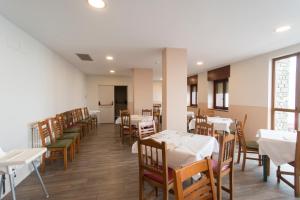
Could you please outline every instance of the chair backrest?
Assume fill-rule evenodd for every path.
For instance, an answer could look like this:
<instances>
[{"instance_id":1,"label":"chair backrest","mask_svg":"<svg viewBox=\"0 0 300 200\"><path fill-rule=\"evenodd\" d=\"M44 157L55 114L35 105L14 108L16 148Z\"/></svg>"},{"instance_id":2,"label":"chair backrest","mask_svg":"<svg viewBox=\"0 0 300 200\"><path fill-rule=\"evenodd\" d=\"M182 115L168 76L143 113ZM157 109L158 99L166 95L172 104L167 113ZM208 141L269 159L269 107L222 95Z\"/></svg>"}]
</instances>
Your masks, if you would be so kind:
<instances>
[{"instance_id":1,"label":"chair backrest","mask_svg":"<svg viewBox=\"0 0 300 200\"><path fill-rule=\"evenodd\" d=\"M140 122L139 125L139 138L142 139L151 135L155 134L156 132L156 128L155 121L153 120L149 122Z\"/></svg>"},{"instance_id":2,"label":"chair backrest","mask_svg":"<svg viewBox=\"0 0 300 200\"><path fill-rule=\"evenodd\" d=\"M74 120L75 122L74 118L73 111L70 111L66 112L66 113L68 125L68 127L72 127L74 124Z\"/></svg>"},{"instance_id":3,"label":"chair backrest","mask_svg":"<svg viewBox=\"0 0 300 200\"><path fill-rule=\"evenodd\" d=\"M167 164L166 149L167 147L165 142L158 142L152 139L146 139L142 140L138 139L138 148L139 168L140 176L144 175L144 171L147 171L152 173L158 176L162 177L163 182L165 186L167 185L168 181Z\"/></svg>"},{"instance_id":4,"label":"chair backrest","mask_svg":"<svg viewBox=\"0 0 300 200\"><path fill-rule=\"evenodd\" d=\"M77 118L79 121L83 120L83 115L82 110L83 109L80 108L76 109Z\"/></svg>"},{"instance_id":5,"label":"chair backrest","mask_svg":"<svg viewBox=\"0 0 300 200\"><path fill-rule=\"evenodd\" d=\"M246 147L246 141L245 139L243 127L244 127L241 121L237 121L236 124L236 133L238 138L239 144L244 150Z\"/></svg>"},{"instance_id":6,"label":"chair backrest","mask_svg":"<svg viewBox=\"0 0 300 200\"><path fill-rule=\"evenodd\" d=\"M216 192L214 184L214 179L212 167L210 159L205 159L191 164L190 165L177 170L175 170L174 175L175 181L174 185L175 193L176 200L180 200L209 199L213 199L213 200L217 199L216 196ZM199 174L200 172L202 175L201 179L197 181L193 182L193 184L185 188L183 186L183 182L195 175Z\"/></svg>"},{"instance_id":7,"label":"chair backrest","mask_svg":"<svg viewBox=\"0 0 300 200\"><path fill-rule=\"evenodd\" d=\"M77 123L79 121L78 116L77 109L73 109L75 110L70 111L72 115L73 123Z\"/></svg>"},{"instance_id":8,"label":"chair backrest","mask_svg":"<svg viewBox=\"0 0 300 200\"><path fill-rule=\"evenodd\" d=\"M123 128L127 127L125 128L131 128L131 117L129 113L130 112L122 112L121 115L121 127Z\"/></svg>"},{"instance_id":9,"label":"chair backrest","mask_svg":"<svg viewBox=\"0 0 300 200\"><path fill-rule=\"evenodd\" d=\"M50 144L54 142L55 142L55 138L53 138L50 128L48 120L43 120L45 121L38 122L38 126L39 134L41 138L43 147L45 147Z\"/></svg>"},{"instance_id":10,"label":"chair backrest","mask_svg":"<svg viewBox=\"0 0 300 200\"><path fill-rule=\"evenodd\" d=\"M123 113L129 113L130 114L129 110L127 109L123 110L118 111L120 112L120 117L122 114Z\"/></svg>"},{"instance_id":11,"label":"chair backrest","mask_svg":"<svg viewBox=\"0 0 300 200\"><path fill-rule=\"evenodd\" d=\"M62 112L61 114L57 114L56 117L59 122L62 129L62 131L65 127L66 125L64 124L68 122L65 122L64 114Z\"/></svg>"},{"instance_id":12,"label":"chair backrest","mask_svg":"<svg viewBox=\"0 0 300 200\"><path fill-rule=\"evenodd\" d=\"M153 115L152 110L153 109L142 109L142 115L145 116L152 116Z\"/></svg>"},{"instance_id":13,"label":"chair backrest","mask_svg":"<svg viewBox=\"0 0 300 200\"><path fill-rule=\"evenodd\" d=\"M200 116L201 115L201 111L199 107L197 110L197 116Z\"/></svg>"},{"instance_id":14,"label":"chair backrest","mask_svg":"<svg viewBox=\"0 0 300 200\"><path fill-rule=\"evenodd\" d=\"M201 115L197 115L195 119L195 124L198 124L202 122L207 123L207 116Z\"/></svg>"},{"instance_id":15,"label":"chair backrest","mask_svg":"<svg viewBox=\"0 0 300 200\"><path fill-rule=\"evenodd\" d=\"M242 130L245 131L245 127L247 120L248 116L247 118L247 114L245 114L242 126Z\"/></svg>"},{"instance_id":16,"label":"chair backrest","mask_svg":"<svg viewBox=\"0 0 300 200\"><path fill-rule=\"evenodd\" d=\"M89 114L88 108L86 107L84 107L84 116L85 120L87 117L88 119L90 115Z\"/></svg>"},{"instance_id":17,"label":"chair backrest","mask_svg":"<svg viewBox=\"0 0 300 200\"><path fill-rule=\"evenodd\" d=\"M214 137L214 128L213 124L209 124L204 122L200 122L200 123L195 125L195 134L206 135L206 136L210 136Z\"/></svg>"},{"instance_id":18,"label":"chair backrest","mask_svg":"<svg viewBox=\"0 0 300 200\"><path fill-rule=\"evenodd\" d=\"M236 138L235 135L228 133L227 133L219 136L219 144L220 144L219 148L218 167L218 174L222 174L221 173L224 168L224 167L229 166L226 170L233 170L234 154L235 146L235 142Z\"/></svg>"},{"instance_id":19,"label":"chair backrest","mask_svg":"<svg viewBox=\"0 0 300 200\"><path fill-rule=\"evenodd\" d=\"M62 138L63 136L63 129L59 120L58 117L54 117L56 118L52 118L50 119L52 131L54 134L56 139L57 138Z\"/></svg>"},{"instance_id":20,"label":"chair backrest","mask_svg":"<svg viewBox=\"0 0 300 200\"><path fill-rule=\"evenodd\" d=\"M153 112L159 112L160 114L161 104L153 104Z\"/></svg>"}]
</instances>

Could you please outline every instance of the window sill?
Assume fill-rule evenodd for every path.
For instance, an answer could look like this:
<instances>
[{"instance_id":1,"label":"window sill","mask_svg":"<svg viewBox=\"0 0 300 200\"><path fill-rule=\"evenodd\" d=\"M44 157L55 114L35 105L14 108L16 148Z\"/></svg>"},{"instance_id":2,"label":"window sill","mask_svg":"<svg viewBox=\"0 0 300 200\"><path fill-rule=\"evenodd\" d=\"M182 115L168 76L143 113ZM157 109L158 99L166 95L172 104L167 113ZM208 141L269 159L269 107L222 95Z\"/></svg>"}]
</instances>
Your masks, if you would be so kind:
<instances>
[{"instance_id":1,"label":"window sill","mask_svg":"<svg viewBox=\"0 0 300 200\"><path fill-rule=\"evenodd\" d=\"M225 110L226 109L217 109L211 108L210 110L221 112L229 112L229 109Z\"/></svg>"}]
</instances>

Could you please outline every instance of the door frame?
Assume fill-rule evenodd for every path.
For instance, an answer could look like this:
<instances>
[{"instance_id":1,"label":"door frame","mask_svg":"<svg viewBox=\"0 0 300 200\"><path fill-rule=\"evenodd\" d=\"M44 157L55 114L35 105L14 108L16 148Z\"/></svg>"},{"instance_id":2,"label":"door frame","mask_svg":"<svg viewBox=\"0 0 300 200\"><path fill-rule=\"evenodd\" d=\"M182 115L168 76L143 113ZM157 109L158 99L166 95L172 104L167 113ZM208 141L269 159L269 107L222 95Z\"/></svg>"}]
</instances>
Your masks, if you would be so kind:
<instances>
[{"instance_id":1,"label":"door frame","mask_svg":"<svg viewBox=\"0 0 300 200\"><path fill-rule=\"evenodd\" d=\"M272 59L272 92L271 115L271 129L273 129L274 131L275 125L275 112L277 111L293 113L295 114L295 121L294 128L295 130L299 130L299 126L300 98L300 52L296 53L295 53L279 57ZM295 109L289 109L279 108L275 108L275 73L276 73L275 69L275 65L276 61L287 58L295 56L297 57L296 68L296 74L295 101Z\"/></svg>"}]
</instances>

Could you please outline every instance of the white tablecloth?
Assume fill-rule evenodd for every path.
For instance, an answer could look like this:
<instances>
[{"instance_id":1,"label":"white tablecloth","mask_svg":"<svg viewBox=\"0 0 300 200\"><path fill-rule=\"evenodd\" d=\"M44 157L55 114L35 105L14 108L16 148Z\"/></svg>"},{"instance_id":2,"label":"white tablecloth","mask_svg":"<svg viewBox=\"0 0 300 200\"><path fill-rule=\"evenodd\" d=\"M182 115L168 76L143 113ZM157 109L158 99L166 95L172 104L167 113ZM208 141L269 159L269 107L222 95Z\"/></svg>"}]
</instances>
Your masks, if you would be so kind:
<instances>
[{"instance_id":1,"label":"white tablecloth","mask_svg":"<svg viewBox=\"0 0 300 200\"><path fill-rule=\"evenodd\" d=\"M193 162L201 160L208 156L212 156L212 153L219 153L219 145L217 141L214 137L185 133L170 130L166 130L151 136L148 138L152 138L155 140L160 142L164 141L167 145L167 158L168 166L172 168L182 167ZM135 142L132 147L132 153L138 153L138 149L137 142Z\"/></svg>"},{"instance_id":2,"label":"white tablecloth","mask_svg":"<svg viewBox=\"0 0 300 200\"><path fill-rule=\"evenodd\" d=\"M139 122L146 122L151 121L153 120L153 116L149 116L135 115L131 115L131 124L134 125L138 126ZM115 124L121 124L121 117L118 117L115 122Z\"/></svg>"},{"instance_id":3,"label":"white tablecloth","mask_svg":"<svg viewBox=\"0 0 300 200\"><path fill-rule=\"evenodd\" d=\"M190 118L194 118L195 116L194 112L190 111L187 111L187 117Z\"/></svg>"},{"instance_id":4,"label":"white tablecloth","mask_svg":"<svg viewBox=\"0 0 300 200\"><path fill-rule=\"evenodd\" d=\"M285 164L291 162L295 160L295 154L296 142L297 134L294 132L282 131L268 130L264 129L260 129L257 133L257 138L258 138L257 142L259 145L259 151L260 155L268 155L275 165L280 165Z\"/></svg>"},{"instance_id":5,"label":"white tablecloth","mask_svg":"<svg viewBox=\"0 0 300 200\"><path fill-rule=\"evenodd\" d=\"M214 126L214 130L219 131L223 131L230 132L230 129L234 121L233 120L229 118L213 117L207 117L208 123L212 124L213 122ZM189 130L195 129L195 123L196 119L192 119L189 124Z\"/></svg>"}]
</instances>

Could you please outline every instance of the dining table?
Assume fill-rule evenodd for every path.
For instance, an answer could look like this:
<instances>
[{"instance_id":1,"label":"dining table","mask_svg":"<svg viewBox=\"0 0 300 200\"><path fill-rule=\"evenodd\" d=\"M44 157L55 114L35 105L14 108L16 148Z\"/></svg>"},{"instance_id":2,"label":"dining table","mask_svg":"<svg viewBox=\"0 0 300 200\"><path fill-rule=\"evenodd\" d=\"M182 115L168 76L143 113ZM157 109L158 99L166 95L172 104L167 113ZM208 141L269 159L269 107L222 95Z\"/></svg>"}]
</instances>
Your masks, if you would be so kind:
<instances>
[{"instance_id":1,"label":"dining table","mask_svg":"<svg viewBox=\"0 0 300 200\"><path fill-rule=\"evenodd\" d=\"M273 130L265 129L258 129L256 137L258 137L257 142L259 146L259 154L262 155L263 169L263 180L266 182L270 173L270 160L277 166L291 162L295 160L295 151L296 147L297 133L292 131Z\"/></svg>"},{"instance_id":2,"label":"dining table","mask_svg":"<svg viewBox=\"0 0 300 200\"><path fill-rule=\"evenodd\" d=\"M138 115L132 114L134 115L130 115L131 125L139 126L137 125L141 122L148 122L153 120L153 116ZM115 124L120 125L121 123L121 117L118 117L115 122Z\"/></svg>"},{"instance_id":3,"label":"dining table","mask_svg":"<svg viewBox=\"0 0 300 200\"><path fill-rule=\"evenodd\" d=\"M234 130L234 120L230 119L232 118L215 117L207 117L207 122L214 125L214 130L217 131L221 131L230 132L233 128ZM191 130L195 129L196 119L192 119L189 123L189 130Z\"/></svg>"},{"instance_id":4,"label":"dining table","mask_svg":"<svg viewBox=\"0 0 300 200\"><path fill-rule=\"evenodd\" d=\"M219 143L214 137L194 134L172 130L165 130L155 134L148 137L158 142L165 142L167 146L167 150L166 153L168 161L168 166L174 169L183 167L187 165L196 161L202 160L213 155L219 153ZM132 146L132 153L137 154L138 152L138 145L136 141Z\"/></svg>"}]
</instances>

